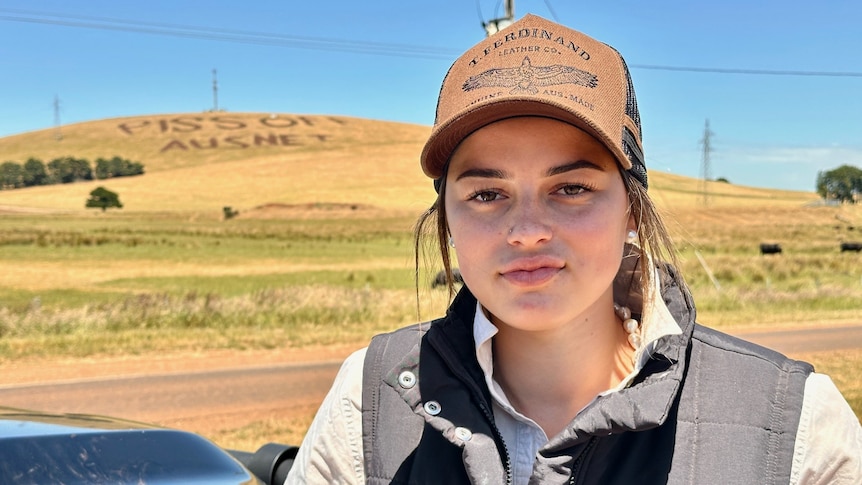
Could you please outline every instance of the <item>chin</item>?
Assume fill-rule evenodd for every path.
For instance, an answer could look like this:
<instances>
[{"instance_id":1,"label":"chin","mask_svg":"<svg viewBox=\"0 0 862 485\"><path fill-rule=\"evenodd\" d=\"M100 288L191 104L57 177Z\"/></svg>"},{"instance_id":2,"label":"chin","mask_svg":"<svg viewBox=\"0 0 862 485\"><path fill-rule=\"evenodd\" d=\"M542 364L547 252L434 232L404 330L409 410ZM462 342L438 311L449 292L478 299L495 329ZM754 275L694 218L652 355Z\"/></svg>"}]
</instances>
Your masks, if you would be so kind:
<instances>
[{"instance_id":1,"label":"chin","mask_svg":"<svg viewBox=\"0 0 862 485\"><path fill-rule=\"evenodd\" d=\"M502 325L523 330L541 330L555 326L554 322L561 314L561 310L534 302L530 303L521 303L511 302L496 312L488 309L493 316L492 320L495 324Z\"/></svg>"}]
</instances>

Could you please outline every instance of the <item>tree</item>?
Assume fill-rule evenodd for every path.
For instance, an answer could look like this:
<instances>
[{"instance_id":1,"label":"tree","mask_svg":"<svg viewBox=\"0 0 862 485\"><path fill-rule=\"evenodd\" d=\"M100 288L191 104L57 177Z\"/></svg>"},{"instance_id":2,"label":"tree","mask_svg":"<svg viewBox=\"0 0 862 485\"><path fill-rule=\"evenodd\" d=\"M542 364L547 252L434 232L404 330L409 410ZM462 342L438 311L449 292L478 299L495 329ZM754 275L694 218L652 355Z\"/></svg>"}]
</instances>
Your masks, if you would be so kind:
<instances>
[{"instance_id":1,"label":"tree","mask_svg":"<svg viewBox=\"0 0 862 485\"><path fill-rule=\"evenodd\" d=\"M71 183L74 179L74 173L70 161L70 157L55 158L47 163L47 169L51 183L55 184L64 183Z\"/></svg>"},{"instance_id":2,"label":"tree","mask_svg":"<svg viewBox=\"0 0 862 485\"><path fill-rule=\"evenodd\" d=\"M45 185L49 183L49 177L44 164L41 160L34 158L29 158L25 163L23 167L24 169L24 186L32 186Z\"/></svg>"},{"instance_id":3,"label":"tree","mask_svg":"<svg viewBox=\"0 0 862 485\"><path fill-rule=\"evenodd\" d=\"M144 173L144 167L140 162L135 162L115 156L109 160L102 158L96 159L95 178L100 179L105 179L114 177L118 177L140 175Z\"/></svg>"},{"instance_id":4,"label":"tree","mask_svg":"<svg viewBox=\"0 0 862 485\"><path fill-rule=\"evenodd\" d=\"M114 175L111 170L111 166L109 161L101 157L96 160L94 174L96 179L105 179L113 177Z\"/></svg>"},{"instance_id":5,"label":"tree","mask_svg":"<svg viewBox=\"0 0 862 485\"><path fill-rule=\"evenodd\" d=\"M0 164L0 189L12 189L22 187L24 184L24 172L22 167L17 163L10 161Z\"/></svg>"},{"instance_id":6,"label":"tree","mask_svg":"<svg viewBox=\"0 0 862 485\"><path fill-rule=\"evenodd\" d=\"M119 200L118 194L100 186L90 192L90 196L85 205L86 208L101 208L103 212L108 208L114 207L118 208L122 208L123 206Z\"/></svg>"},{"instance_id":7,"label":"tree","mask_svg":"<svg viewBox=\"0 0 862 485\"><path fill-rule=\"evenodd\" d=\"M92 171L89 161L85 159L77 159L73 157L62 157L50 161L47 166L47 170L53 183L71 183L80 180L93 180Z\"/></svg>"},{"instance_id":8,"label":"tree","mask_svg":"<svg viewBox=\"0 0 862 485\"><path fill-rule=\"evenodd\" d=\"M69 161L71 168L73 181L80 180L93 180L92 170L89 161L85 159L76 159L69 156Z\"/></svg>"},{"instance_id":9,"label":"tree","mask_svg":"<svg viewBox=\"0 0 862 485\"><path fill-rule=\"evenodd\" d=\"M862 170L856 167L847 165L843 165L833 170L818 173L816 184L816 189L818 194L825 199L834 199L844 202L856 203L856 197L862 194Z\"/></svg>"}]
</instances>

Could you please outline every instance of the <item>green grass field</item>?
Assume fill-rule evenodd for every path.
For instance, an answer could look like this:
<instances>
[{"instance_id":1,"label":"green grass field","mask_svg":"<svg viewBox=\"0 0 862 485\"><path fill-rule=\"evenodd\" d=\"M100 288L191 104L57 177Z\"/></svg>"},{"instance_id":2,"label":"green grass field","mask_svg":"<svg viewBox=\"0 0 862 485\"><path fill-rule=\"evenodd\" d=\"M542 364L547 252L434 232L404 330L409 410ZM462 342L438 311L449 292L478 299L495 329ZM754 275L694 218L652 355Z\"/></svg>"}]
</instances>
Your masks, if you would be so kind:
<instances>
[{"instance_id":1,"label":"green grass field","mask_svg":"<svg viewBox=\"0 0 862 485\"><path fill-rule=\"evenodd\" d=\"M116 155L144 163L148 173L139 177L0 191L0 363L37 358L78 358L191 350L297 348L335 343L361 345L375 333L442 314L448 301L445 290L428 288L435 266L420 269L418 304L414 278L412 228L415 218L435 197L416 160L428 128L356 119L285 115L237 114L219 124L209 115L172 115L101 121L66 127L62 143L51 139L49 130L0 139L0 160L48 159L65 154L91 158ZM862 241L862 206L822 207L813 193L776 191L711 182L705 204L699 181L669 174L650 173L650 192L664 214L679 249L684 273L695 296L701 323L721 328L859 323L862 312L862 253L840 253L840 241ZM862 415L862 382L858 377L861 352L807 356L834 376L858 415ZM309 416L286 422L256 423L254 429L227 430L215 437L223 444L242 448L248 433L295 439L306 427ZM285 140L295 143L204 150L163 148L178 141L187 145L192 135L202 140ZM88 192L100 184L118 192L126 208L103 213L82 208ZM761 242L781 243L784 254L764 256L757 249ZM191 134L176 130L196 118L200 127ZM224 205L240 210L237 218L222 220ZM224 133L242 123L252 128Z\"/></svg>"},{"instance_id":2,"label":"green grass field","mask_svg":"<svg viewBox=\"0 0 862 485\"><path fill-rule=\"evenodd\" d=\"M81 339L82 345L61 345L83 355L128 351L108 343L101 348L93 332L135 332L152 327L178 332L163 344L170 345L190 328L283 330L282 322L308 323L323 328L313 336L290 335L289 342L321 343L352 339L359 343L375 331L408 323L417 319L412 248L412 217L354 218L329 214L315 216L306 210L302 218L221 220L201 217L191 220L184 215L116 212L55 215L6 215L0 219L0 336L0 359L14 359L20 355L8 343L27 338ZM859 254L838 252L832 221L839 210L844 218L853 211L846 208L801 208L796 211L776 209L769 224L747 226L739 221L747 215L734 208L697 209L701 217L726 218L723 232L711 223L706 231L691 223L686 234L679 237L684 272L697 299L701 321L717 327L816 324L856 321L862 306L862 259ZM319 315L308 309L297 311L298 303L284 297L300 290L316 293L316 300L360 298L352 313L342 314L321 303ZM419 273L424 315L441 314L445 306L427 286L433 267ZM760 256L756 245L767 236L787 242L781 255ZM63 350L26 345L15 348L55 355ZM327 336L326 325L349 325L352 332L337 331ZM241 308L253 302L255 311L249 312ZM205 345L227 345L214 339Z\"/></svg>"}]
</instances>

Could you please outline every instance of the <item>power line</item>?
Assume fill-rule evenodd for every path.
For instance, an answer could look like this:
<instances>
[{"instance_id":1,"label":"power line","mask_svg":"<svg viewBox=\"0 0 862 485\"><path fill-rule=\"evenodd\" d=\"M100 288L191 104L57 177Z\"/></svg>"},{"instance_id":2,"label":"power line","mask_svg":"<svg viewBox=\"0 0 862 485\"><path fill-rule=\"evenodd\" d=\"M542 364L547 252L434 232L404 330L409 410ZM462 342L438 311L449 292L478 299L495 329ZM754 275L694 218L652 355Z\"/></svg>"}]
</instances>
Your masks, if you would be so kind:
<instances>
[{"instance_id":1,"label":"power line","mask_svg":"<svg viewBox=\"0 0 862 485\"><path fill-rule=\"evenodd\" d=\"M436 47L350 40L321 37L292 36L274 33L224 29L195 26L136 21L101 17L81 16L0 8L0 21L31 23L148 34L271 46L334 51L387 56L451 60L461 54L461 50ZM638 69L718 74L826 77L862 77L862 72L854 71L763 70L759 69L723 68L639 64L629 64L630 69Z\"/></svg>"},{"instance_id":2,"label":"power line","mask_svg":"<svg viewBox=\"0 0 862 485\"><path fill-rule=\"evenodd\" d=\"M82 16L4 9L0 9L0 20L19 22L148 34L252 44L300 48L407 57L418 57L450 59L460 54L460 51L424 46L338 39L334 38L295 36L263 32L223 29L184 25L135 21L100 17Z\"/></svg>"},{"instance_id":3,"label":"power line","mask_svg":"<svg viewBox=\"0 0 862 485\"><path fill-rule=\"evenodd\" d=\"M825 71L785 70L770 70L748 69L726 68L709 68L678 66L646 65L640 64L633 64L628 67L633 68L656 70L709 73L728 74L761 75L786 76L803 76L826 77L862 77L862 72L845 71L847 72Z\"/></svg>"},{"instance_id":4,"label":"power line","mask_svg":"<svg viewBox=\"0 0 862 485\"><path fill-rule=\"evenodd\" d=\"M545 5L548 10L549 11L552 18L555 22L559 23L558 17L557 17L556 13L551 5L549 0L544 0Z\"/></svg>"}]
</instances>

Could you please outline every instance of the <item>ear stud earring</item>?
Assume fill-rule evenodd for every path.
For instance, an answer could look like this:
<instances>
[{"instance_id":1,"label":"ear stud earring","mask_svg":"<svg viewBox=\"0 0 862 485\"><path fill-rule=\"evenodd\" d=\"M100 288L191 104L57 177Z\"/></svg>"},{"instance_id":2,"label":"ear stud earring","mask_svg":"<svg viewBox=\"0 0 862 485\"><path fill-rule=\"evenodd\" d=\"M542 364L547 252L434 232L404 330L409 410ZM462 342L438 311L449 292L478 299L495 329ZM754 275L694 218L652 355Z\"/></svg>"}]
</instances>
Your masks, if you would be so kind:
<instances>
[{"instance_id":1,"label":"ear stud earring","mask_svg":"<svg viewBox=\"0 0 862 485\"><path fill-rule=\"evenodd\" d=\"M638 232L632 229L628 231L627 236L626 242L630 244L633 244L638 241Z\"/></svg>"},{"instance_id":2,"label":"ear stud earring","mask_svg":"<svg viewBox=\"0 0 862 485\"><path fill-rule=\"evenodd\" d=\"M450 247L454 248L455 246L453 238L450 236L448 240L448 243Z\"/></svg>"}]
</instances>

